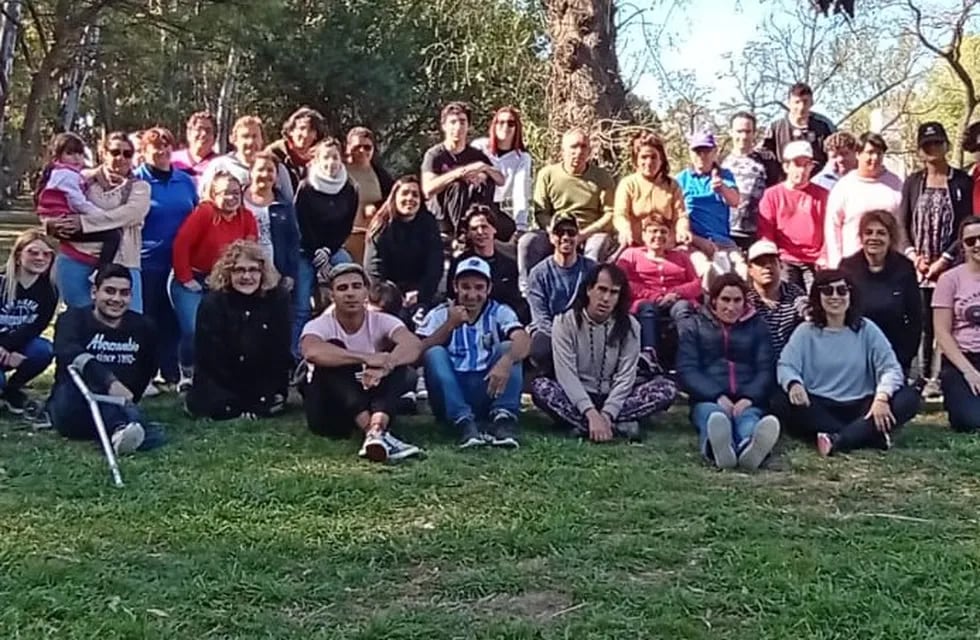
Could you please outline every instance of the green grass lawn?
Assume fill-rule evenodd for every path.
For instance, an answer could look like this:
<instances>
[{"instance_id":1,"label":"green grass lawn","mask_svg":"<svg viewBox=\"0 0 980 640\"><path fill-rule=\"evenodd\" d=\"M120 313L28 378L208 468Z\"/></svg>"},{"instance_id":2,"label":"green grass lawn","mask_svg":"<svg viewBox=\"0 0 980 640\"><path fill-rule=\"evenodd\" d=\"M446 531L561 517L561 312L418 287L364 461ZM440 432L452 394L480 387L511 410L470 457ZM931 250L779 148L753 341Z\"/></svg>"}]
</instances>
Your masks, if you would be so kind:
<instances>
[{"instance_id":1,"label":"green grass lawn","mask_svg":"<svg viewBox=\"0 0 980 640\"><path fill-rule=\"evenodd\" d=\"M540 416L526 415L528 432L519 451L455 451L450 439L423 417L402 424L404 436L428 449L428 459L395 466L372 465L356 459L357 443L323 441L308 433L298 412L267 422L194 423L167 407L171 400L152 402L151 417L169 422L170 445L158 451L123 459L124 489L113 489L104 461L96 448L0 424L0 638L481 638L721 638L866 639L978 638L980 441L940 428L941 416L930 414L899 436L896 449L821 460L809 446L790 442L781 455L781 470L751 474L717 472L701 464L682 407L671 411L642 446L594 446L547 435Z\"/></svg>"}]
</instances>

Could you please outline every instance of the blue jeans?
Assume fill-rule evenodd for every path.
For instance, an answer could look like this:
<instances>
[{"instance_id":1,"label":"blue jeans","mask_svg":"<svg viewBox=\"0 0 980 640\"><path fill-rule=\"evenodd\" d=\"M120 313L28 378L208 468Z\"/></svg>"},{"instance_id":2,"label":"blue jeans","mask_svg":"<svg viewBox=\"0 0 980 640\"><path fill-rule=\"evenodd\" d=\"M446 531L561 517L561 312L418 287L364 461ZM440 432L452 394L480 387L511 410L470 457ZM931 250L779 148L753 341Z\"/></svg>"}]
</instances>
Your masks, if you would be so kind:
<instances>
[{"instance_id":1,"label":"blue jeans","mask_svg":"<svg viewBox=\"0 0 980 640\"><path fill-rule=\"evenodd\" d=\"M679 329L683 321L694 314L694 308L688 300L679 300L669 306L663 306L653 302L643 302L638 305L636 315L641 327L640 340L641 348L645 349L652 348L657 349L662 324L669 319Z\"/></svg>"},{"instance_id":2,"label":"blue jeans","mask_svg":"<svg viewBox=\"0 0 980 640\"><path fill-rule=\"evenodd\" d=\"M764 415L764 411L754 406L747 408L738 418L731 418L732 426L732 439L736 455L740 453L748 443L754 433L757 424ZM707 431L708 416L716 412L725 413L721 406L713 402L701 402L694 405L691 411L691 420L699 434L700 452L708 459L714 459L713 453L708 450Z\"/></svg>"},{"instance_id":3,"label":"blue jeans","mask_svg":"<svg viewBox=\"0 0 980 640\"><path fill-rule=\"evenodd\" d=\"M176 280L171 273L168 283L170 298L180 331L179 356L179 363L182 368L192 368L194 363L194 345L197 311L204 294L204 284L206 276L199 274L194 274L195 279L202 287L202 291L192 291Z\"/></svg>"},{"instance_id":4,"label":"blue jeans","mask_svg":"<svg viewBox=\"0 0 980 640\"><path fill-rule=\"evenodd\" d=\"M91 291L93 284L90 279L96 269L96 265L91 265L59 252L55 259L55 280L62 298L69 308L87 307L93 304ZM142 284L140 270L135 268L129 268L132 279L132 297L130 305L130 309L138 313L143 313Z\"/></svg>"},{"instance_id":5,"label":"blue jeans","mask_svg":"<svg viewBox=\"0 0 980 640\"><path fill-rule=\"evenodd\" d=\"M491 419L503 412L516 419L520 406L520 396L523 385L523 368L521 363L514 363L503 394L496 398L489 398L486 377L488 370L472 372L458 372L454 370L448 350L440 345L426 350L423 359L426 386L429 394L429 402L435 416L454 426L465 420ZM511 346L506 342L497 346L490 361L491 368Z\"/></svg>"},{"instance_id":6,"label":"blue jeans","mask_svg":"<svg viewBox=\"0 0 980 640\"><path fill-rule=\"evenodd\" d=\"M58 383L53 388L46 406L53 426L62 436L67 438L93 440L98 438L97 432L92 414L88 404L72 380L68 379ZM145 428L146 424L136 404L128 403L122 406L104 403L98 405L109 436L120 427L131 422L136 422ZM82 375L90 390L96 394L106 394L108 389L90 376Z\"/></svg>"},{"instance_id":7,"label":"blue jeans","mask_svg":"<svg viewBox=\"0 0 980 640\"><path fill-rule=\"evenodd\" d=\"M293 338L292 342L294 358L298 361L302 358L299 351L299 340L305 324L310 320L312 312L312 304L311 300L317 287L317 272L310 259L300 255L298 266L297 275L293 290ZM331 266L354 262L350 253L345 249L341 248L332 254L329 262Z\"/></svg>"},{"instance_id":8,"label":"blue jeans","mask_svg":"<svg viewBox=\"0 0 980 640\"><path fill-rule=\"evenodd\" d=\"M54 353L52 343L44 338L38 337L28 342L25 346L17 351L26 358L8 379L6 373L10 368L0 371L0 389L20 389L43 372L49 365L53 359Z\"/></svg>"},{"instance_id":9,"label":"blue jeans","mask_svg":"<svg viewBox=\"0 0 980 640\"><path fill-rule=\"evenodd\" d=\"M180 333L175 313L171 303L168 288L169 271L144 270L141 275L145 300L145 315L153 322L158 338L158 361L162 378L167 382L176 383L179 379L178 356L178 348Z\"/></svg>"}]
</instances>

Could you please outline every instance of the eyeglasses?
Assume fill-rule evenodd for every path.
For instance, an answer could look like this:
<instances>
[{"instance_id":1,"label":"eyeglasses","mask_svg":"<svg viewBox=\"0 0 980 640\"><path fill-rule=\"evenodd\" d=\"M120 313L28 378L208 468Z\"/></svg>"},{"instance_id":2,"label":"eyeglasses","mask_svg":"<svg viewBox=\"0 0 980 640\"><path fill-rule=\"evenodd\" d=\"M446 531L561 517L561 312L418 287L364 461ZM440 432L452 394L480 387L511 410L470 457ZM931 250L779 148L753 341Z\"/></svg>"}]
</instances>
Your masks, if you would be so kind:
<instances>
[{"instance_id":1,"label":"eyeglasses","mask_svg":"<svg viewBox=\"0 0 980 640\"><path fill-rule=\"evenodd\" d=\"M130 149L110 148L112 149L107 149L107 153L111 156L115 158L121 156L127 159L131 159L134 155L134 151Z\"/></svg>"},{"instance_id":2,"label":"eyeglasses","mask_svg":"<svg viewBox=\"0 0 980 640\"><path fill-rule=\"evenodd\" d=\"M518 125L515 120L498 120L496 124L509 128L514 128Z\"/></svg>"},{"instance_id":3,"label":"eyeglasses","mask_svg":"<svg viewBox=\"0 0 980 640\"><path fill-rule=\"evenodd\" d=\"M980 240L980 235L973 236L963 237L963 244L971 248L975 246Z\"/></svg>"},{"instance_id":4,"label":"eyeglasses","mask_svg":"<svg viewBox=\"0 0 980 640\"><path fill-rule=\"evenodd\" d=\"M258 275L262 273L262 269L259 267L250 267L234 266L231 270L232 273L239 276L244 275Z\"/></svg>"},{"instance_id":5,"label":"eyeglasses","mask_svg":"<svg viewBox=\"0 0 980 640\"><path fill-rule=\"evenodd\" d=\"M565 237L574 238L579 234L578 229L571 227L561 227L556 229L552 232L555 236L560 238Z\"/></svg>"},{"instance_id":6,"label":"eyeglasses","mask_svg":"<svg viewBox=\"0 0 980 640\"><path fill-rule=\"evenodd\" d=\"M836 295L838 297L843 297L849 295L850 291L850 287L847 285L823 285L817 288L821 295L828 296Z\"/></svg>"}]
</instances>

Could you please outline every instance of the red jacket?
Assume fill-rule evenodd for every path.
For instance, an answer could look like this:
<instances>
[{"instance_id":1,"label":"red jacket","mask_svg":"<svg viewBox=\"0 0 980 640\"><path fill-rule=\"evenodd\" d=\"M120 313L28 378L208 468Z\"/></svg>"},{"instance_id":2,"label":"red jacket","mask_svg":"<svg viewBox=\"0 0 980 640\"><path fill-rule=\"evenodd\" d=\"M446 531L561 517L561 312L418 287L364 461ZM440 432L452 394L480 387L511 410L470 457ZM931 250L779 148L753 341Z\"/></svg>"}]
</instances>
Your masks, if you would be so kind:
<instances>
[{"instance_id":1,"label":"red jacket","mask_svg":"<svg viewBox=\"0 0 980 640\"><path fill-rule=\"evenodd\" d=\"M821 187L811 183L800 189L789 189L783 182L765 190L759 205L758 228L758 238L773 241L778 247L782 261L800 264L815 264L821 259L824 247L824 222L826 211L828 192Z\"/></svg>"},{"instance_id":2,"label":"red jacket","mask_svg":"<svg viewBox=\"0 0 980 640\"><path fill-rule=\"evenodd\" d=\"M175 279L184 285L194 279L194 274L208 274L228 245L239 239L257 240L258 234L257 224L252 212L241 206L235 215L227 217L210 202L205 201L199 204L189 215L179 229L173 244L173 266Z\"/></svg>"},{"instance_id":3,"label":"red jacket","mask_svg":"<svg viewBox=\"0 0 980 640\"><path fill-rule=\"evenodd\" d=\"M616 265L625 271L632 295L631 306L632 312L636 313L638 305L643 302L656 302L669 293L675 293L682 299L697 302L702 292L701 283L687 252L678 250L667 251L663 260L656 261L649 258L645 247L632 247L622 251Z\"/></svg>"}]
</instances>

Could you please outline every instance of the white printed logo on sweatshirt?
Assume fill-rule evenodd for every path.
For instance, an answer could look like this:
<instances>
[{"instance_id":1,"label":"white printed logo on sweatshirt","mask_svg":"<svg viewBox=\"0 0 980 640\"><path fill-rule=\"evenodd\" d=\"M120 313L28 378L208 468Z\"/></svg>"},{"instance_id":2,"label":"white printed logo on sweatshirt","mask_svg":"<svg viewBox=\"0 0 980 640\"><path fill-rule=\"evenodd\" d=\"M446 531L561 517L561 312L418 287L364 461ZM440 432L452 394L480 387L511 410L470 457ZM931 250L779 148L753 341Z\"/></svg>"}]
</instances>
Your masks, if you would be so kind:
<instances>
[{"instance_id":1,"label":"white printed logo on sweatshirt","mask_svg":"<svg viewBox=\"0 0 980 640\"><path fill-rule=\"evenodd\" d=\"M97 333L92 338L85 349L94 356L98 362L109 365L113 364L130 365L135 363L137 354L141 346L130 337L124 342L106 340L104 333Z\"/></svg>"}]
</instances>

